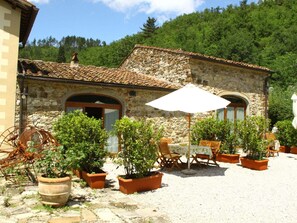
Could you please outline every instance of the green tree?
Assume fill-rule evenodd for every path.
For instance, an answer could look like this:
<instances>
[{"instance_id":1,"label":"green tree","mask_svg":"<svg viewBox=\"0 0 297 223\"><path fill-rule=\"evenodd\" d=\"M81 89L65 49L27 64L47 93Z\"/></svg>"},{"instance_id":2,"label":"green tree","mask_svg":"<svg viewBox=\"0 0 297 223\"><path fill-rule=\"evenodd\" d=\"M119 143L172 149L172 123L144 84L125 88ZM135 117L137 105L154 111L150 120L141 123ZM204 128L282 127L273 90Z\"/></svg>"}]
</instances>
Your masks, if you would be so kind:
<instances>
[{"instance_id":1,"label":"green tree","mask_svg":"<svg viewBox=\"0 0 297 223\"><path fill-rule=\"evenodd\" d=\"M269 103L269 107L268 114L272 125L279 121L288 120L288 119L293 120L292 106L292 102L291 98L294 92L297 90L297 86L291 86L285 89L278 86L277 86L270 88Z\"/></svg>"},{"instance_id":2,"label":"green tree","mask_svg":"<svg viewBox=\"0 0 297 223\"><path fill-rule=\"evenodd\" d=\"M155 32L159 27L156 24L157 20L154 18L148 17L147 21L146 22L141 29L143 34L145 38L150 38Z\"/></svg>"},{"instance_id":3,"label":"green tree","mask_svg":"<svg viewBox=\"0 0 297 223\"><path fill-rule=\"evenodd\" d=\"M59 48L57 60L58 63L65 63L66 62L65 51L64 46L60 46Z\"/></svg>"}]
</instances>

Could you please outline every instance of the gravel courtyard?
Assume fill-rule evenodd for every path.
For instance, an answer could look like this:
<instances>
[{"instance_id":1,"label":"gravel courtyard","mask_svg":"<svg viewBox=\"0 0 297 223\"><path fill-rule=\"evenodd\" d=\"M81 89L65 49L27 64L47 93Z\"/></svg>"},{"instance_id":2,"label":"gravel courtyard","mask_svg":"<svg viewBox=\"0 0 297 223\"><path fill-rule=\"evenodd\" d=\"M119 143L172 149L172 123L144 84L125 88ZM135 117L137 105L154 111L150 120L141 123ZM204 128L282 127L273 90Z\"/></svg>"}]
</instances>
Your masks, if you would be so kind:
<instances>
[{"instance_id":1,"label":"gravel courtyard","mask_svg":"<svg viewBox=\"0 0 297 223\"><path fill-rule=\"evenodd\" d=\"M162 182L164 187L155 191L129 195L136 201L150 204L156 207L159 211L167 213L171 221L176 223L193 222L260 222L284 222L288 223L297 221L297 155L292 154L280 153L279 156L269 158L268 170L262 171L256 171L240 167L240 164L233 164L219 163L220 167L213 166L209 167L195 168L197 174L193 176L187 176L178 171L165 172ZM106 166L110 173L110 177L114 177L118 170L111 168L108 163Z\"/></svg>"},{"instance_id":2,"label":"gravel courtyard","mask_svg":"<svg viewBox=\"0 0 297 223\"><path fill-rule=\"evenodd\" d=\"M85 223L109 222L130 223L144 223L148 222L165 223L191 223L202 222L211 223L215 222L224 223L252 222L267 223L279 222L292 223L297 221L297 197L296 193L297 183L297 155L292 154L280 153L278 157L270 157L268 170L258 171L242 168L240 164L233 164L219 163L220 167L211 166L193 167L197 174L191 176L183 174L179 171L164 171L162 182L162 187L158 190L126 195L118 191L118 185L117 176L124 173L123 170L109 160L104 164L104 170L108 172L107 181L107 187L101 190L93 190L89 188L80 188L78 179L74 177L71 200L67 203L68 208L52 210L42 209L37 193L37 186L27 186L22 193L11 193L12 197L8 200L10 205L5 207L6 200L9 196L6 191L12 191L5 187L5 181L1 181L2 194L0 198L1 207L0 212L0 222L19 223L37 223L46 222L55 223L59 222L68 223L80 222Z\"/></svg>"}]
</instances>

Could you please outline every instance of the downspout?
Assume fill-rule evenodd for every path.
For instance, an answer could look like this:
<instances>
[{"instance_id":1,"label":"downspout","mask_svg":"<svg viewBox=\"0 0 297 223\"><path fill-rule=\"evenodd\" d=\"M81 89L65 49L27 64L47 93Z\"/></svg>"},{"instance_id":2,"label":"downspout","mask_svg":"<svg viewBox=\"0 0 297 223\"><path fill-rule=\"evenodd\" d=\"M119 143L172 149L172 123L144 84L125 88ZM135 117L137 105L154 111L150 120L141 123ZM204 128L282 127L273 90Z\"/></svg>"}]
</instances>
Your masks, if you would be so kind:
<instances>
[{"instance_id":1,"label":"downspout","mask_svg":"<svg viewBox=\"0 0 297 223\"><path fill-rule=\"evenodd\" d=\"M19 85L19 93L20 91L19 97L20 101L19 114L19 135L23 132L25 127L24 122L24 101L25 103L27 99L26 97L28 93L28 89L25 86L25 71L23 66L22 63L18 62L18 71L22 71L18 73L17 77Z\"/></svg>"},{"instance_id":2,"label":"downspout","mask_svg":"<svg viewBox=\"0 0 297 223\"><path fill-rule=\"evenodd\" d=\"M18 75L20 81L19 82L20 99L20 103L19 120L19 134L20 136L24 129L23 122L23 113L24 101L23 97L24 81L24 76L22 75Z\"/></svg>"},{"instance_id":3,"label":"downspout","mask_svg":"<svg viewBox=\"0 0 297 223\"><path fill-rule=\"evenodd\" d=\"M265 119L269 118L268 117L268 108L267 110L268 104L268 88L269 90L268 82L270 78L270 76L267 76L266 78L265 76L263 89L264 95L264 111Z\"/></svg>"}]
</instances>

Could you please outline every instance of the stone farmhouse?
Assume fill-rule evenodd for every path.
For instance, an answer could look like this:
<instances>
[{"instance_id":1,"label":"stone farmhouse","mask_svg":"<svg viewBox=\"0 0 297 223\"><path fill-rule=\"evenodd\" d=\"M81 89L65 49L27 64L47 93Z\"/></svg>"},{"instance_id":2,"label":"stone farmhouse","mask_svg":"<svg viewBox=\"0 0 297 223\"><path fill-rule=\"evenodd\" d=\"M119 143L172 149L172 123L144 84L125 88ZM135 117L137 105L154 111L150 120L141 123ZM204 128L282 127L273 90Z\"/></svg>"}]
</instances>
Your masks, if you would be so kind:
<instances>
[{"instance_id":1,"label":"stone farmhouse","mask_svg":"<svg viewBox=\"0 0 297 223\"><path fill-rule=\"evenodd\" d=\"M166 136L172 137L177 141L185 140L187 135L187 122L182 112L166 112L144 105L146 103L171 92L188 83L192 83L202 88L227 99L232 102L227 108L205 114L197 114L192 119L193 123L202 116L212 114L221 119L243 119L247 115L267 115L267 84L271 71L267 68L184 51L147 46L136 45L130 54L123 62L119 68L110 68L80 65L75 55L71 64L26 60L20 59L18 63L18 77L19 88L17 97L16 122L23 124L33 124L50 130L53 121L64 111L66 112L78 109L84 111L90 116L103 119L104 127L110 132L115 121L125 115L131 117L139 119L144 118L153 120L157 126L163 126ZM118 141L116 136L110 136L108 151L113 152L118 152ZM197 103L193 97L193 103Z\"/></svg>"},{"instance_id":2,"label":"stone farmhouse","mask_svg":"<svg viewBox=\"0 0 297 223\"><path fill-rule=\"evenodd\" d=\"M179 50L137 45L122 63L119 68L110 68L80 65L76 54L70 64L17 59L19 43L25 45L39 9L25 0L5 0L0 2L0 133L12 126L19 126L21 130L26 124L32 124L50 130L55 119L64 112L79 110L83 111L90 116L103 119L104 128L111 132L114 123L124 115L138 119L143 118L153 120L157 126L163 126L166 136L172 137L176 141L181 141L187 138L187 123L184 112L166 112L144 105L146 103L171 92L187 84L192 83L202 88L231 101L227 108L203 114L197 114L191 119L193 123L200 118L209 115L215 115L220 119L238 120L248 115L258 115L267 116L267 85L271 71L267 68ZM112 152L118 152L118 138L110 135L108 150ZM197 103L193 97L193 103Z\"/></svg>"},{"instance_id":3,"label":"stone farmhouse","mask_svg":"<svg viewBox=\"0 0 297 223\"><path fill-rule=\"evenodd\" d=\"M0 133L9 127L13 126L15 123L15 116L16 86L16 80L17 66L19 43L25 45L36 17L38 10L34 5L24 0L1 0L0 3Z\"/></svg>"}]
</instances>

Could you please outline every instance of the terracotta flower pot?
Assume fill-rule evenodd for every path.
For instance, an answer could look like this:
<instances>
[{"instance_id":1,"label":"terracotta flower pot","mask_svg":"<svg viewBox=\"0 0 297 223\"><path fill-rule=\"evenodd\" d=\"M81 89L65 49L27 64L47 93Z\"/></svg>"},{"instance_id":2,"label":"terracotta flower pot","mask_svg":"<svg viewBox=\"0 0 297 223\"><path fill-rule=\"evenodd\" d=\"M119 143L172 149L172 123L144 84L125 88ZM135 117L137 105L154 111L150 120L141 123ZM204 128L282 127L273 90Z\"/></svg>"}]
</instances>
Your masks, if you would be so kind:
<instances>
[{"instance_id":1,"label":"terracotta flower pot","mask_svg":"<svg viewBox=\"0 0 297 223\"><path fill-rule=\"evenodd\" d=\"M141 178L133 179L125 179L119 176L118 178L119 182L119 190L123 193L127 194L131 194L137 192L152 190L157 189L161 187L161 184L163 173L158 172L154 172L151 176Z\"/></svg>"},{"instance_id":2,"label":"terracotta flower pot","mask_svg":"<svg viewBox=\"0 0 297 223\"><path fill-rule=\"evenodd\" d=\"M82 179L82 171L77 169L75 169L74 171L73 169L73 174L77 176L78 178Z\"/></svg>"},{"instance_id":3,"label":"terracotta flower pot","mask_svg":"<svg viewBox=\"0 0 297 223\"><path fill-rule=\"evenodd\" d=\"M295 154L297 154L297 147L296 146L292 146L290 149L290 153Z\"/></svg>"},{"instance_id":4,"label":"terracotta flower pot","mask_svg":"<svg viewBox=\"0 0 297 223\"><path fill-rule=\"evenodd\" d=\"M71 177L69 176L61 178L48 178L40 176L38 176L38 188L41 199L41 201L43 204L51 206L56 207L64 206L68 200L71 190Z\"/></svg>"},{"instance_id":5,"label":"terracotta flower pot","mask_svg":"<svg viewBox=\"0 0 297 223\"><path fill-rule=\"evenodd\" d=\"M279 151L285 153L290 153L290 147L286 146L280 146Z\"/></svg>"},{"instance_id":6,"label":"terracotta flower pot","mask_svg":"<svg viewBox=\"0 0 297 223\"><path fill-rule=\"evenodd\" d=\"M221 162L230 163L239 163L239 160L240 154L218 154L217 157L217 161Z\"/></svg>"},{"instance_id":7,"label":"terracotta flower pot","mask_svg":"<svg viewBox=\"0 0 297 223\"><path fill-rule=\"evenodd\" d=\"M244 158L240 158L241 164L244 167L255 170L266 170L268 167L268 161L269 161L268 159L260 160L254 160L246 158L242 157Z\"/></svg>"},{"instance_id":8,"label":"terracotta flower pot","mask_svg":"<svg viewBox=\"0 0 297 223\"><path fill-rule=\"evenodd\" d=\"M104 188L105 184L105 179L107 175L107 173L103 172L104 173L99 173L91 174L84 171L82 171L82 177L92 189L100 189Z\"/></svg>"}]
</instances>

